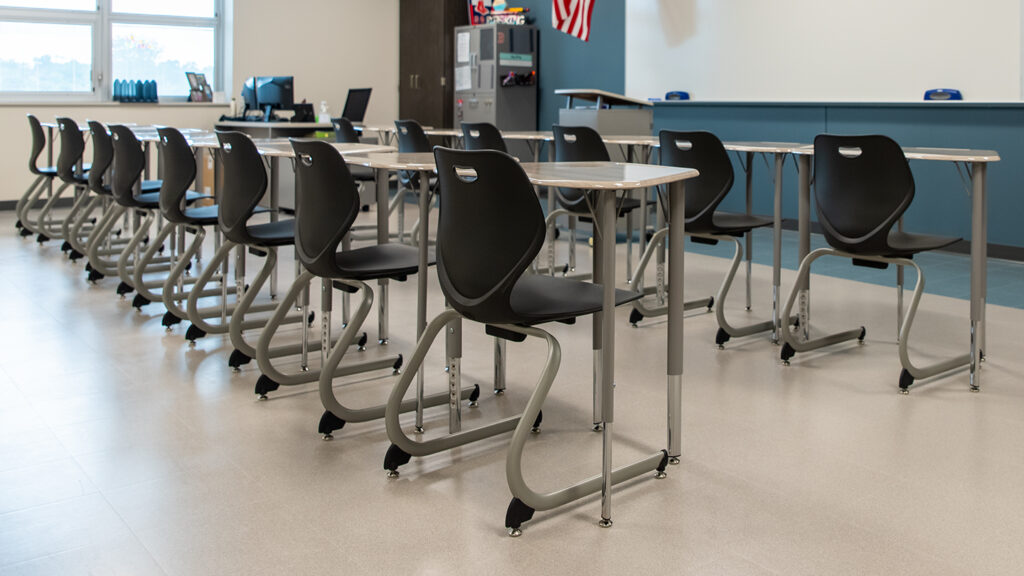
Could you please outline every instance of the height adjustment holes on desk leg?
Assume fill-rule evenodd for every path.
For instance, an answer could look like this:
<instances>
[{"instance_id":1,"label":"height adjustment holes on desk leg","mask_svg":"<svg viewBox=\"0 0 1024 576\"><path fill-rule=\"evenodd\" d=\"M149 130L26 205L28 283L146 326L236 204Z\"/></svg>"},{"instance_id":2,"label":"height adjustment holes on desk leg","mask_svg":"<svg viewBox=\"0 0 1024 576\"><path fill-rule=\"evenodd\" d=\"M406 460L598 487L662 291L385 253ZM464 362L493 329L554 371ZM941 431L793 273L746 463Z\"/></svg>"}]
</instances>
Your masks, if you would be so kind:
<instances>
[{"instance_id":1,"label":"height adjustment holes on desk leg","mask_svg":"<svg viewBox=\"0 0 1024 576\"><path fill-rule=\"evenodd\" d=\"M254 391L259 400L267 400L267 394L278 389L280 384L265 375L261 375L258 379Z\"/></svg>"},{"instance_id":2,"label":"height adjustment holes on desk leg","mask_svg":"<svg viewBox=\"0 0 1024 576\"><path fill-rule=\"evenodd\" d=\"M411 460L411 455L407 453L396 445L392 444L387 451L385 456L384 465L388 478L396 478L399 476L398 467L407 463Z\"/></svg>"},{"instance_id":3,"label":"height adjustment holes on desk leg","mask_svg":"<svg viewBox=\"0 0 1024 576\"><path fill-rule=\"evenodd\" d=\"M517 498L513 498L508 507L506 514L505 525L507 532L510 537L517 537L522 535L521 526L523 522L531 520L534 514L535 510L527 505Z\"/></svg>"},{"instance_id":4,"label":"height adjustment holes on desk leg","mask_svg":"<svg viewBox=\"0 0 1024 576\"><path fill-rule=\"evenodd\" d=\"M900 374L899 381L899 392L904 395L909 394L909 387L914 383L914 378L907 369L903 369Z\"/></svg>"},{"instance_id":5,"label":"height adjustment holes on desk leg","mask_svg":"<svg viewBox=\"0 0 1024 576\"><path fill-rule=\"evenodd\" d=\"M318 426L318 433L322 434L322 439L326 441L333 439L333 432L341 429L345 426L346 421L338 417L329 411L325 411L320 420Z\"/></svg>"}]
</instances>

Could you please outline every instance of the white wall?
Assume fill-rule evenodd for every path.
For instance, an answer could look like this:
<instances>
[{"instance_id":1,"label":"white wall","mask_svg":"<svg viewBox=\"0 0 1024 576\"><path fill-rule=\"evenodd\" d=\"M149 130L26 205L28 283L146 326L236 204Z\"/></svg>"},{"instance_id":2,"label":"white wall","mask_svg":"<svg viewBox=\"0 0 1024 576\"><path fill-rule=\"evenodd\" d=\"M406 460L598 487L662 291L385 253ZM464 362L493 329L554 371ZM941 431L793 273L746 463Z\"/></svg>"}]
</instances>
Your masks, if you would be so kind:
<instances>
[{"instance_id":1,"label":"white wall","mask_svg":"<svg viewBox=\"0 0 1024 576\"><path fill-rule=\"evenodd\" d=\"M391 123L398 113L398 0L294 0L287 2L276 0L234 0L234 29L232 94L238 95L245 78L261 75L289 75L295 77L295 99L300 102L304 97L318 111L320 100L327 100L332 115L340 115L349 88L373 87L365 121L369 123Z\"/></svg>"},{"instance_id":2,"label":"white wall","mask_svg":"<svg viewBox=\"0 0 1024 576\"><path fill-rule=\"evenodd\" d=\"M831 0L627 0L626 61L626 93L636 97L663 96L667 90L689 90L693 98L702 100L877 101L919 101L927 88L959 88L967 99L978 101L1020 100L1022 95L1021 0L987 0L978 3L959 0L868 0L838 2Z\"/></svg>"},{"instance_id":3,"label":"white wall","mask_svg":"<svg viewBox=\"0 0 1024 576\"><path fill-rule=\"evenodd\" d=\"M373 87L366 119L367 123L390 123L398 114L398 0L295 0L285 3L275 0L234 0L228 20L233 28L233 45L229 47L227 57L233 65L229 92L237 97L244 78L255 75L291 75L295 77L296 99L306 98L318 110L320 100L327 100L333 115L340 114L349 87ZM77 106L25 103L0 105L0 173L5 175L0 188L0 202L17 200L33 180L27 168L30 135L25 115L32 112L43 121L52 121L57 115L66 115L82 122L91 118L109 123L126 122L212 129L214 122L228 110L226 106L90 105Z\"/></svg>"}]
</instances>

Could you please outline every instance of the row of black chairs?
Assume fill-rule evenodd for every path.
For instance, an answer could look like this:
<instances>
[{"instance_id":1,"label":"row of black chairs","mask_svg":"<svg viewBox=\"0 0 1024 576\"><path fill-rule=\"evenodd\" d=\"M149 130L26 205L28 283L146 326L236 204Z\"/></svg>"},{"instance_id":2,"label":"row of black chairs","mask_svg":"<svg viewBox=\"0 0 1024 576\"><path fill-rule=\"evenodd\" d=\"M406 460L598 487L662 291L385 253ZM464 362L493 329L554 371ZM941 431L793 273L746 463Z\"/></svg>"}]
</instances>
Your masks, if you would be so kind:
<instances>
[{"instance_id":1,"label":"row of black chairs","mask_svg":"<svg viewBox=\"0 0 1024 576\"><path fill-rule=\"evenodd\" d=\"M223 299L218 314L230 317L232 339L246 327L246 310L275 260L277 247L292 246L305 274L323 280L320 390L327 412L320 422L335 431L347 422L385 418L393 444L384 461L391 475L411 457L433 453L514 429L516 439L539 425L541 407L558 369L557 339L537 326L552 322L569 323L601 309L601 287L585 281L532 274L529 268L544 242L547 224L535 191L516 159L506 153L498 131L487 125L463 126L467 150L434 148L440 201L435 260L442 291L452 310L442 313L427 329L387 405L358 409L343 407L332 394L337 369L367 314L372 293L366 282L384 278L401 282L417 272L419 249L399 244L375 245L345 249L344 242L360 212L358 186L352 172L336 149L322 141L293 139L296 177L296 217L262 224L253 222L267 187L265 167L253 142L244 133L218 132L219 158L223 173L216 206L189 207L200 196L189 191L195 175L195 161L186 139L174 128L158 129L163 179L155 196L142 193L142 169L135 169L142 147L128 126L110 126L115 169L108 185L113 202L146 218L158 211L173 226L191 230L201 246L200 228L216 225L225 242L188 295L187 317L197 326L196 305L219 262L237 246L266 259L254 285L245 285L244 270L235 277L237 301L229 312ZM402 398L438 331L456 316L487 325L487 333L504 340L545 339L549 345L548 358L527 410L518 417L428 442L411 442L401 431L397 415L417 405ZM913 236L892 229L914 196L913 180L899 146L887 138L819 136L815 141L816 197L818 214L834 252L861 261L906 264L914 253L943 246L953 239ZM720 141L709 133L664 131L660 134L663 164L699 168L701 176L687 184L686 233L713 238L738 237L771 222L768 218L716 211L733 183L731 165ZM555 126L556 159L562 161L607 161L607 152L598 134L586 128ZM330 295L333 290L363 294L363 303L337 340L330 334ZM542 502L521 482L512 486L513 496L505 521L512 535ZM177 279L161 291L171 315L185 296ZM179 254L169 277L192 262L195 247ZM797 342L787 329L782 332L788 348L799 350L819 345ZM619 290L615 301L620 306L639 299L640 293ZM447 393L424 399L427 406L448 402ZM93 230L101 238L110 231L102 218ZM583 193L576 200L589 210L594 198ZM292 305L290 301L272 306L278 314ZM130 277L136 289L142 274L137 269ZM904 324L908 333L917 297ZM139 225L132 240L147 229ZM85 186L81 170L75 182ZM309 323L304 309L298 321ZM107 131L96 124L93 135ZM25 200L30 208L39 198ZM219 279L226 286L225 268Z\"/></svg>"}]
</instances>

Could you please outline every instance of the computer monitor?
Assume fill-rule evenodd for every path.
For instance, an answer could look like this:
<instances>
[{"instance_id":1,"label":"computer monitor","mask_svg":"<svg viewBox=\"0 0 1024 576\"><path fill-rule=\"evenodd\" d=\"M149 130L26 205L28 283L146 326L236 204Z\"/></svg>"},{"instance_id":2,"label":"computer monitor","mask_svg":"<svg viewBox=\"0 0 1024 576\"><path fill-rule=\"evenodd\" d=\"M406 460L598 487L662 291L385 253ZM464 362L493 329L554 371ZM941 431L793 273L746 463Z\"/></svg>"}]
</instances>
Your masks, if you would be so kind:
<instances>
[{"instance_id":1,"label":"computer monitor","mask_svg":"<svg viewBox=\"0 0 1024 576\"><path fill-rule=\"evenodd\" d=\"M362 122L364 118L372 88L361 88L359 89L351 89L349 90L342 114L343 117L354 123Z\"/></svg>"},{"instance_id":2,"label":"computer monitor","mask_svg":"<svg viewBox=\"0 0 1024 576\"><path fill-rule=\"evenodd\" d=\"M257 77L255 81L256 87L256 97L258 104L264 111L264 120L272 120L274 110L290 110L294 107L293 76L275 76L273 77Z\"/></svg>"},{"instance_id":3,"label":"computer monitor","mask_svg":"<svg viewBox=\"0 0 1024 576\"><path fill-rule=\"evenodd\" d=\"M251 77L245 81L242 88L241 95L244 106L242 115L243 117L251 111L256 111L260 109L257 101L256 92L256 78Z\"/></svg>"}]
</instances>

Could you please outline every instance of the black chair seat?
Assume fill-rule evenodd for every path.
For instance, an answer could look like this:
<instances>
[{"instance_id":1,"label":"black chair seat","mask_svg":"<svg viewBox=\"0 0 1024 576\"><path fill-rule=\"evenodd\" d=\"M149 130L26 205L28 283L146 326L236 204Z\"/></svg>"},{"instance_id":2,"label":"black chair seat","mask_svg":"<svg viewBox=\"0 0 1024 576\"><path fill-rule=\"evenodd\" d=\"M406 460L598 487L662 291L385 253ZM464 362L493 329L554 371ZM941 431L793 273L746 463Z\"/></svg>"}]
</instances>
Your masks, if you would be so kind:
<instances>
[{"instance_id":1,"label":"black chair seat","mask_svg":"<svg viewBox=\"0 0 1024 576\"><path fill-rule=\"evenodd\" d=\"M753 229L773 225L773 219L768 217L738 213L716 211L713 215L713 226L705 229L687 224L685 232L731 235L744 234Z\"/></svg>"},{"instance_id":2,"label":"black chair seat","mask_svg":"<svg viewBox=\"0 0 1024 576\"><path fill-rule=\"evenodd\" d=\"M891 231L888 237L888 244L891 251L885 256L891 256L895 257L904 256L910 256L921 252L943 248L953 244L961 239L959 238L933 235L919 234L914 234L896 231Z\"/></svg>"},{"instance_id":3,"label":"black chair seat","mask_svg":"<svg viewBox=\"0 0 1024 576\"><path fill-rule=\"evenodd\" d=\"M275 222L246 226L247 233L255 240L257 245L262 246L281 246L294 244L295 230L294 219L288 219Z\"/></svg>"},{"instance_id":4,"label":"black chair seat","mask_svg":"<svg viewBox=\"0 0 1024 576\"><path fill-rule=\"evenodd\" d=\"M403 278L417 273L419 260L418 248L399 244L382 244L339 252L336 255L337 268L344 273L343 278L363 281L384 278ZM432 265L436 263L436 259L432 251L428 257L428 264Z\"/></svg>"},{"instance_id":5,"label":"black chair seat","mask_svg":"<svg viewBox=\"0 0 1024 576\"><path fill-rule=\"evenodd\" d=\"M144 192L134 197L135 201L140 207L149 208L159 208L159 185L156 192ZM193 191L187 191L185 198L186 204L202 199L208 199L213 196L203 195Z\"/></svg>"},{"instance_id":6,"label":"black chair seat","mask_svg":"<svg viewBox=\"0 0 1024 576\"><path fill-rule=\"evenodd\" d=\"M640 208L641 204L640 200L633 198L627 198L625 199L616 199L616 205L618 209L617 216L622 217L634 210ZM592 221L591 207L586 201L582 201L574 205L565 207L569 212L575 215L579 216L580 220L585 221Z\"/></svg>"},{"instance_id":7,"label":"black chair seat","mask_svg":"<svg viewBox=\"0 0 1024 576\"><path fill-rule=\"evenodd\" d=\"M524 275L515 283L510 296L510 306L514 313L522 319L524 324L538 324L552 321L567 320L601 311L603 302L603 286L597 284L569 279L540 275ZM642 297L640 293L615 289L616 306L631 302Z\"/></svg>"},{"instance_id":8,"label":"black chair seat","mask_svg":"<svg viewBox=\"0 0 1024 576\"><path fill-rule=\"evenodd\" d=\"M214 225L218 224L219 208L217 205L186 208L183 213L190 224L200 225L204 226L209 225ZM262 207L256 207L252 213L255 214L269 212L269 209Z\"/></svg>"}]
</instances>

